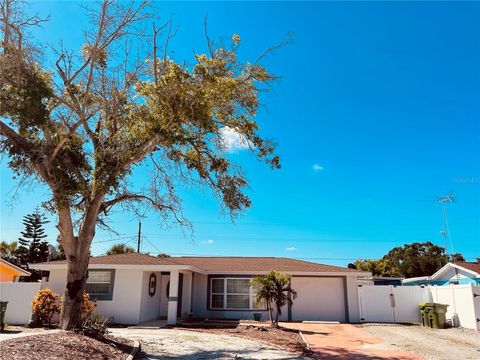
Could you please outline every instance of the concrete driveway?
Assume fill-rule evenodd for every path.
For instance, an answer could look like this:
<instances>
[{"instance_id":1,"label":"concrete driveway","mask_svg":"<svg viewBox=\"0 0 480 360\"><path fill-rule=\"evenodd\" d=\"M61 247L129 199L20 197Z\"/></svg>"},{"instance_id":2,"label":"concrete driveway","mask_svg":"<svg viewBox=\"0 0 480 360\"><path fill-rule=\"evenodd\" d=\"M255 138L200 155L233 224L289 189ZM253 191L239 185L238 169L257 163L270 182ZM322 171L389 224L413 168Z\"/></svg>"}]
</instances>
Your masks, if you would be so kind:
<instances>
[{"instance_id":1,"label":"concrete driveway","mask_svg":"<svg viewBox=\"0 0 480 360\"><path fill-rule=\"evenodd\" d=\"M335 360L339 359L350 360L381 360L385 359L394 360L422 360L423 358L408 352L396 349L386 343L381 339L371 334L362 328L351 324L300 323L281 323L281 326L300 330L312 350L315 354L316 358L321 359Z\"/></svg>"},{"instance_id":2,"label":"concrete driveway","mask_svg":"<svg viewBox=\"0 0 480 360\"><path fill-rule=\"evenodd\" d=\"M112 335L136 340L140 341L143 354L143 359L182 359L189 360L212 359L269 359L296 360L302 358L295 355L261 343L243 338L217 334L188 331L173 329L153 329L119 328L108 329Z\"/></svg>"}]
</instances>

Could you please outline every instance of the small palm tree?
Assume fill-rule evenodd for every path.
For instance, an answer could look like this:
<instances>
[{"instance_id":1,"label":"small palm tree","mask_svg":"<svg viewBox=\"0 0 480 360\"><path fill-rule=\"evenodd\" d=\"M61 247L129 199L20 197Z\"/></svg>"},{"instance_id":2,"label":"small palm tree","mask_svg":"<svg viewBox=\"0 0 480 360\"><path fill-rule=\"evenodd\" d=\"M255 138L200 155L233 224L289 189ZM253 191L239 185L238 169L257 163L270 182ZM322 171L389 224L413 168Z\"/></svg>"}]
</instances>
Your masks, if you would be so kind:
<instances>
[{"instance_id":1,"label":"small palm tree","mask_svg":"<svg viewBox=\"0 0 480 360\"><path fill-rule=\"evenodd\" d=\"M265 301L267 305L272 326L278 327L279 316L282 314L281 309L284 305L292 304L297 295L296 291L292 289L290 284L291 276L288 274L282 274L272 270L271 272L263 276L259 276L251 280L251 284L257 288L256 294L257 298L257 301ZM274 304L276 309L275 320L273 320L272 311L272 303Z\"/></svg>"},{"instance_id":2,"label":"small palm tree","mask_svg":"<svg viewBox=\"0 0 480 360\"><path fill-rule=\"evenodd\" d=\"M106 253L106 255L115 255L122 254L131 253L135 252L135 249L129 246L126 246L126 244L114 244Z\"/></svg>"},{"instance_id":3,"label":"small palm tree","mask_svg":"<svg viewBox=\"0 0 480 360\"><path fill-rule=\"evenodd\" d=\"M273 324L272 303L273 283L265 276L258 276L250 280L250 284L253 288L254 286L256 299L257 303L265 302L269 315L270 322Z\"/></svg>"}]
</instances>

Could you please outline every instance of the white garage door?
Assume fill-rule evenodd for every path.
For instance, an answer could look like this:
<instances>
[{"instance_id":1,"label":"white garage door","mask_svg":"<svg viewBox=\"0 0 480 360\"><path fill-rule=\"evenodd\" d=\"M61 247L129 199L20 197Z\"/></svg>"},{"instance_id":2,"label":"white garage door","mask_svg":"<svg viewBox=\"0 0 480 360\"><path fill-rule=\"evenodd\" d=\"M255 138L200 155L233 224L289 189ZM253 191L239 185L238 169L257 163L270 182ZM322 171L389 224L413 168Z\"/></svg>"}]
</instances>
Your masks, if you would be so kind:
<instances>
[{"instance_id":1,"label":"white garage door","mask_svg":"<svg viewBox=\"0 0 480 360\"><path fill-rule=\"evenodd\" d=\"M292 288L297 291L297 298L293 301L292 312L292 320L338 321L346 321L345 314L345 304L344 283L343 278L325 278L303 277L292 277Z\"/></svg>"}]
</instances>

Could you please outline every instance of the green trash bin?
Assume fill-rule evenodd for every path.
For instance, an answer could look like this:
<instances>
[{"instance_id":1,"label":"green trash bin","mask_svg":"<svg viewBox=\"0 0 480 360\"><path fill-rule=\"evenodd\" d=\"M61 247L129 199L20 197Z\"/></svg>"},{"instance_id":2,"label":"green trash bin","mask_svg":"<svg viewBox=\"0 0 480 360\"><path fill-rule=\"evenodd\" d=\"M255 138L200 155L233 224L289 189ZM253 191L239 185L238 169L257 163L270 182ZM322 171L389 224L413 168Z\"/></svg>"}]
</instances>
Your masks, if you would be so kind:
<instances>
[{"instance_id":1,"label":"green trash bin","mask_svg":"<svg viewBox=\"0 0 480 360\"><path fill-rule=\"evenodd\" d=\"M430 325L428 315L428 310L425 303L420 303L422 304L418 304L420 310L420 314L422 325L425 327L430 327Z\"/></svg>"},{"instance_id":2,"label":"green trash bin","mask_svg":"<svg viewBox=\"0 0 480 360\"><path fill-rule=\"evenodd\" d=\"M445 328L446 322L446 314L448 305L436 303L428 303L424 305L427 310L427 315L428 319L429 327L437 329L441 329Z\"/></svg>"},{"instance_id":3,"label":"green trash bin","mask_svg":"<svg viewBox=\"0 0 480 360\"><path fill-rule=\"evenodd\" d=\"M0 301L0 331L3 331L5 326L5 324L4 320L7 307L8 302L6 302Z\"/></svg>"}]
</instances>

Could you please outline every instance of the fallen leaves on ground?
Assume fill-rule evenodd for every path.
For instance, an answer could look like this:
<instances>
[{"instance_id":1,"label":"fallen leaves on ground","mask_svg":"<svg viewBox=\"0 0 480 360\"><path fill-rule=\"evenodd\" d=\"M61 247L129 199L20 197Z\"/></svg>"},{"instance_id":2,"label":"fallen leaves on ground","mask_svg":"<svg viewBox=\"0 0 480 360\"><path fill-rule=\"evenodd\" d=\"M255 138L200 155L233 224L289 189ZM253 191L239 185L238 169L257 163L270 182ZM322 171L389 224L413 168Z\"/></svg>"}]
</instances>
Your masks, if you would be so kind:
<instances>
[{"instance_id":1,"label":"fallen leaves on ground","mask_svg":"<svg viewBox=\"0 0 480 360\"><path fill-rule=\"evenodd\" d=\"M26 359L33 360L42 360L46 359L53 360L104 360L108 359L117 360L124 360L130 353L133 343L129 340L111 337L108 337L105 341L101 341L71 332L60 332L62 333L34 335L7 340L0 342L0 360L22 360Z\"/></svg>"}]
</instances>

